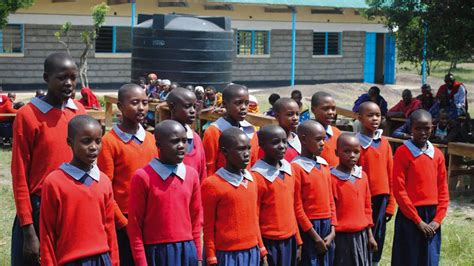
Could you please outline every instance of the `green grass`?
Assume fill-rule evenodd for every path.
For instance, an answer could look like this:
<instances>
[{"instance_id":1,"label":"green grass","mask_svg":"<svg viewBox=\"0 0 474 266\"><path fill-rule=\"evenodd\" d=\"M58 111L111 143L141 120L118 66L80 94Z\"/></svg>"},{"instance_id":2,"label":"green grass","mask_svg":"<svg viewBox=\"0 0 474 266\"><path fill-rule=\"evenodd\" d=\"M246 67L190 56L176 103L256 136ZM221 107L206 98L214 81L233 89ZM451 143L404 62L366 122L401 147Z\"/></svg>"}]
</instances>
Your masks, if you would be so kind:
<instances>
[{"instance_id":1,"label":"green grass","mask_svg":"<svg viewBox=\"0 0 474 266\"><path fill-rule=\"evenodd\" d=\"M464 82L474 82L474 63L459 63L456 68L451 71L455 76L457 81ZM442 61L440 62L434 62L432 68L431 72L431 76L439 78L444 79L444 76L448 73L450 64L449 62ZM397 64L397 68L400 73L407 73L420 74L420 67L417 68L413 65L407 62Z\"/></svg>"},{"instance_id":2,"label":"green grass","mask_svg":"<svg viewBox=\"0 0 474 266\"><path fill-rule=\"evenodd\" d=\"M456 207L450 211L443 224L442 230L442 249L440 265L473 265L474 259L474 239L473 235L474 229L474 223L472 219L474 218L473 206L473 202L472 198L464 199L456 199L456 206L464 206L462 207ZM0 266L6 265L10 265L10 253L11 229L15 213L14 201L11 186L10 164L11 164L11 150L0 149ZM387 225L387 235L381 265L390 265L390 257L393 238L393 233L394 219ZM466 214L466 209L470 209L470 213Z\"/></svg>"}]
</instances>

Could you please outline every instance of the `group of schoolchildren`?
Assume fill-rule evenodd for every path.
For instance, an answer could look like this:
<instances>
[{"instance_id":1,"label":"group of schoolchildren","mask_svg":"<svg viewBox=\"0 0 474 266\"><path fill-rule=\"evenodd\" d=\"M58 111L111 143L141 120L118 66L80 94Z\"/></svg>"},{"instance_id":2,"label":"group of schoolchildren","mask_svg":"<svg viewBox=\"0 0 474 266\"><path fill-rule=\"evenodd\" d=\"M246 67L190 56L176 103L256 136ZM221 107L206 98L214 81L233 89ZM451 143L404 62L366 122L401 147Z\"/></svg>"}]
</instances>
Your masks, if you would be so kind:
<instances>
[{"instance_id":1,"label":"group of schoolchildren","mask_svg":"<svg viewBox=\"0 0 474 266\"><path fill-rule=\"evenodd\" d=\"M248 111L249 93L245 86L230 83L222 92L222 103L226 113L206 129L203 139L190 127L196 118L196 95L190 90L177 87L166 98L172 118L157 124L153 135L140 126L147 113L149 97L139 84L125 84L118 91L118 107L122 114L122 120L103 136L101 125L86 114L81 104L70 97L76 83L77 69L73 60L65 53L56 53L45 58L44 79L48 85L48 93L42 98L35 98L19 111L15 121L12 165L13 187L17 212L12 235L12 265L209 265L250 266L263 264L274 265L371 265L380 261L384 241L386 224L395 213L395 200L398 204L391 265L436 265L439 260L441 240L441 223L446 214L449 200L443 154L427 140L431 131L431 115L420 109L410 116L413 137L398 148L393 159L390 146L379 130L381 111L373 102L363 103L358 110L363 129L359 134L342 133L332 125L336 114L335 98L324 92L316 92L311 98L311 110L316 119L299 123L300 105L290 98L279 98L271 108L279 125L265 125L257 132L254 126L245 120Z\"/></svg>"}]
</instances>

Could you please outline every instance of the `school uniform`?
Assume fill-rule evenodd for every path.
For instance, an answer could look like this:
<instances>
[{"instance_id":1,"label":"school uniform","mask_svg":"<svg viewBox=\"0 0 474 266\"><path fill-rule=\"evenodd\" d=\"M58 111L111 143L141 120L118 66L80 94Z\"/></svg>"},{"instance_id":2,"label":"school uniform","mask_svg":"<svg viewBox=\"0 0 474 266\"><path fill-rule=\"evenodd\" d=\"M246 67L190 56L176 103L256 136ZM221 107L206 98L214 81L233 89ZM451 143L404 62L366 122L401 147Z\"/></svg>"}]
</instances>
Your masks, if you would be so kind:
<instances>
[{"instance_id":1,"label":"school uniform","mask_svg":"<svg viewBox=\"0 0 474 266\"><path fill-rule=\"evenodd\" d=\"M111 179L116 204L114 204L115 212L115 219L120 256L121 265L129 266L133 264L133 259L130 247L128 236L126 232L130 186L131 179L137 169L141 168L147 165L151 160L157 156L157 150L154 137L151 133L145 131L143 127L139 124L139 130L134 134L130 134L123 131L116 125L113 126L112 130L106 133L102 140L102 148L97 161L99 168Z\"/></svg>"},{"instance_id":2,"label":"school uniform","mask_svg":"<svg viewBox=\"0 0 474 266\"><path fill-rule=\"evenodd\" d=\"M251 170L257 184L258 191L257 206L259 217L259 223L262 236L265 247L268 252L267 258L270 265L278 265L285 266L296 265L297 257L297 246L302 244L296 220L294 205L294 192L295 182L291 164L287 161L283 159L278 167L272 166L262 160L257 161Z\"/></svg>"},{"instance_id":3,"label":"school uniform","mask_svg":"<svg viewBox=\"0 0 474 266\"><path fill-rule=\"evenodd\" d=\"M90 171L86 172L68 163L64 163L46 177L43 185L40 221L40 237L41 265L119 265L118 249L116 239L114 219L114 202L111 181L94 165Z\"/></svg>"},{"instance_id":4,"label":"school uniform","mask_svg":"<svg viewBox=\"0 0 474 266\"><path fill-rule=\"evenodd\" d=\"M302 231L303 244L302 253L302 265L333 265L335 247L333 242L327 252L321 255L317 254L315 244L313 240L307 232L313 228L323 240L331 231L331 226L337 226L338 222L332 190L330 171L327 162L321 157L317 156L313 159L299 156L293 160L292 165L294 170L295 182L295 204L296 216L299 226Z\"/></svg>"},{"instance_id":5,"label":"school uniform","mask_svg":"<svg viewBox=\"0 0 474 266\"><path fill-rule=\"evenodd\" d=\"M433 238L428 239L417 229L416 225L422 221L428 224L433 221L441 224L446 214L449 203L449 195L445 162L442 152L428 141L426 150L422 150L416 146L411 140L407 140L396 151L394 158L393 183L394 195L397 201L399 208L395 221L395 229L392 254L392 265L438 265L439 261L441 242L441 227L437 230Z\"/></svg>"},{"instance_id":6,"label":"school uniform","mask_svg":"<svg viewBox=\"0 0 474 266\"><path fill-rule=\"evenodd\" d=\"M162 163L157 159L153 159L147 166L138 170L131 180L129 206L129 222L127 227L135 265L165 265L169 266L182 265L197 265L198 261L202 259L200 234L202 227L202 213L199 177L194 169L181 163L174 165L167 165Z\"/></svg>"},{"instance_id":7,"label":"school uniform","mask_svg":"<svg viewBox=\"0 0 474 266\"><path fill-rule=\"evenodd\" d=\"M393 215L395 211L395 201L391 184L393 167L392 149L388 141L382 135L383 131L379 129L375 131L375 136L371 138L358 132L357 135L361 148L361 152L358 164L363 168L368 177L369 186L371 194L372 212L372 218L375 226L372 228L373 234L378 246L378 251L373 254L372 260L375 262L380 262L384 244L386 229L386 215Z\"/></svg>"},{"instance_id":8,"label":"school uniform","mask_svg":"<svg viewBox=\"0 0 474 266\"><path fill-rule=\"evenodd\" d=\"M339 163L339 159L336 155L335 151L337 147L337 140L340 135L341 135L341 131L337 128L329 125L329 126L325 128L326 133L325 140L325 144L322 152L320 156L325 159L330 167L336 167Z\"/></svg>"},{"instance_id":9,"label":"school uniform","mask_svg":"<svg viewBox=\"0 0 474 266\"><path fill-rule=\"evenodd\" d=\"M67 137L67 124L75 115L85 114L85 110L79 102L70 99L60 108L55 108L48 103L39 98L32 98L32 100L18 111L13 126L13 136L12 159L11 168L14 198L17 211L12 234L12 265L23 265L23 242L22 227L33 223L38 235L39 210L42 185L45 177L63 163L72 159L72 152L66 141Z\"/></svg>"},{"instance_id":10,"label":"school uniform","mask_svg":"<svg viewBox=\"0 0 474 266\"><path fill-rule=\"evenodd\" d=\"M287 149L285 153L284 159L288 162L294 161L292 160L301 154L301 143L296 133L292 132L289 133L292 135L292 139L288 141ZM259 150L258 159L262 159L265 155L265 153L262 148L259 148Z\"/></svg>"},{"instance_id":11,"label":"school uniform","mask_svg":"<svg viewBox=\"0 0 474 266\"><path fill-rule=\"evenodd\" d=\"M358 265L372 265L371 253L368 248L368 238L367 229L373 226L371 204L371 198L367 175L363 172L361 167L355 166L351 173L344 173L335 168L331 168L333 194L336 206L336 210L338 221L336 228L336 234L335 243L336 247L335 254L334 265L341 265L345 266Z\"/></svg>"},{"instance_id":12,"label":"school uniform","mask_svg":"<svg viewBox=\"0 0 474 266\"><path fill-rule=\"evenodd\" d=\"M248 170L243 170L241 174L235 174L228 171L224 168L220 168L216 173L206 178L202 185L202 203L204 211L204 241L206 260L208 264L218 263L216 265L237 266L254 266L260 264L260 257L266 255L267 253L262 241L257 210L257 200L258 192L257 185L253 177Z\"/></svg>"},{"instance_id":13,"label":"school uniform","mask_svg":"<svg viewBox=\"0 0 474 266\"><path fill-rule=\"evenodd\" d=\"M232 127L232 125L228 121L221 117L214 122L208 127L204 133L203 145L205 153L207 172L208 177L213 174L220 168L226 166L226 160L223 154L219 149L219 138L223 131ZM250 169L253 164L258 160L258 154L259 150L258 139L254 126L248 122L244 120L244 121L239 122L239 128L249 137L250 141L251 149L250 162L247 169Z\"/></svg>"}]
</instances>

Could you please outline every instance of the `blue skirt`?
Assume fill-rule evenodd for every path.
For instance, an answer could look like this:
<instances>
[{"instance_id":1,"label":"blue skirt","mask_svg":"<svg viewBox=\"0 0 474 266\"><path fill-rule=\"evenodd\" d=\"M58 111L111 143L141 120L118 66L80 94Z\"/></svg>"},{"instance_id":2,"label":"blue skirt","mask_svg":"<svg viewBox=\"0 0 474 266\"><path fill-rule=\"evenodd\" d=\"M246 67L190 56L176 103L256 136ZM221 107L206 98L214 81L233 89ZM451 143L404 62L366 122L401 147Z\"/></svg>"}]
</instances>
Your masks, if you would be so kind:
<instances>
[{"instance_id":1,"label":"blue skirt","mask_svg":"<svg viewBox=\"0 0 474 266\"><path fill-rule=\"evenodd\" d=\"M71 262L65 264L65 266L112 266L111 258L110 257L108 253L105 253L97 255L81 259Z\"/></svg>"},{"instance_id":2,"label":"blue skirt","mask_svg":"<svg viewBox=\"0 0 474 266\"><path fill-rule=\"evenodd\" d=\"M372 262L379 262L381 259L385 239L386 229L386 210L388 202L389 195L378 195L371 198L372 203L372 209L373 213L372 213L374 225L372 229L373 235L377 243L378 247L378 251L373 253L372 254Z\"/></svg>"},{"instance_id":3,"label":"blue skirt","mask_svg":"<svg viewBox=\"0 0 474 266\"><path fill-rule=\"evenodd\" d=\"M328 251L324 254L317 254L315 244L311 237L307 233L301 232L302 240L303 240L301 265L306 266L306 265L317 266L323 266L321 265L329 266L333 265L334 256L335 252L335 244L333 240ZM331 219L322 219L320 220L311 220L314 228L320 237L324 239L331 231Z\"/></svg>"},{"instance_id":4,"label":"blue skirt","mask_svg":"<svg viewBox=\"0 0 474 266\"><path fill-rule=\"evenodd\" d=\"M296 265L297 249L297 245L295 236L290 237L290 238L282 240L275 240L267 239L263 238L264 244L268 252L267 259L269 266L292 266Z\"/></svg>"},{"instance_id":5,"label":"blue skirt","mask_svg":"<svg viewBox=\"0 0 474 266\"><path fill-rule=\"evenodd\" d=\"M414 223L404 216L402 212L398 209L395 222L395 228L392 255L392 265L399 266L397 265L409 266L438 265L439 261L441 244L441 226L436 232L433 238L428 239L419 231ZM427 223L431 222L436 213L436 205L431 206L422 206L416 207L418 214L423 221Z\"/></svg>"},{"instance_id":6,"label":"blue skirt","mask_svg":"<svg viewBox=\"0 0 474 266\"><path fill-rule=\"evenodd\" d=\"M145 250L147 262L149 266L193 266L198 265L198 259L196 247L194 241L185 241L183 242L165 243L161 244L151 245L146 245Z\"/></svg>"},{"instance_id":7,"label":"blue skirt","mask_svg":"<svg viewBox=\"0 0 474 266\"><path fill-rule=\"evenodd\" d=\"M336 246L334 264L336 266L368 266L372 265L372 261L371 254L368 248L368 239L367 230L365 229L358 232L336 232L335 242Z\"/></svg>"},{"instance_id":8,"label":"blue skirt","mask_svg":"<svg viewBox=\"0 0 474 266\"><path fill-rule=\"evenodd\" d=\"M217 251L216 254L218 262L217 265L220 266L260 266L260 251L258 247L249 249L234 251Z\"/></svg>"}]
</instances>

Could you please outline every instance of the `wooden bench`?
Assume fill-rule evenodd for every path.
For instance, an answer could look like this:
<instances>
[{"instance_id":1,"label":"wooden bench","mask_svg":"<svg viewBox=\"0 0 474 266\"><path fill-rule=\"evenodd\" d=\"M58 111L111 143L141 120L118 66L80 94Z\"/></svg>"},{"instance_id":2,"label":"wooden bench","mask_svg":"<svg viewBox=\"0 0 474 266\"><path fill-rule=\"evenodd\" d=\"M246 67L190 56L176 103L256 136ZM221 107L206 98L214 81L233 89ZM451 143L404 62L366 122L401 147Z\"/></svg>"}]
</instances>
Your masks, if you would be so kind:
<instances>
[{"instance_id":1,"label":"wooden bench","mask_svg":"<svg viewBox=\"0 0 474 266\"><path fill-rule=\"evenodd\" d=\"M118 96L116 95L106 95L104 96L105 106L105 126L107 130L108 130L112 128L113 116L114 115L113 106L115 104L117 104L118 100ZM161 102L149 102L149 111L151 111L155 110L155 123L159 122L159 115L157 107L159 105L164 103Z\"/></svg>"},{"instance_id":2,"label":"wooden bench","mask_svg":"<svg viewBox=\"0 0 474 266\"><path fill-rule=\"evenodd\" d=\"M449 185L450 195L455 196L461 195L466 196L470 196L474 195L474 144L453 142L448 144L448 151L449 159L448 175L449 179L448 183ZM467 180L467 182L463 182Z\"/></svg>"}]
</instances>

